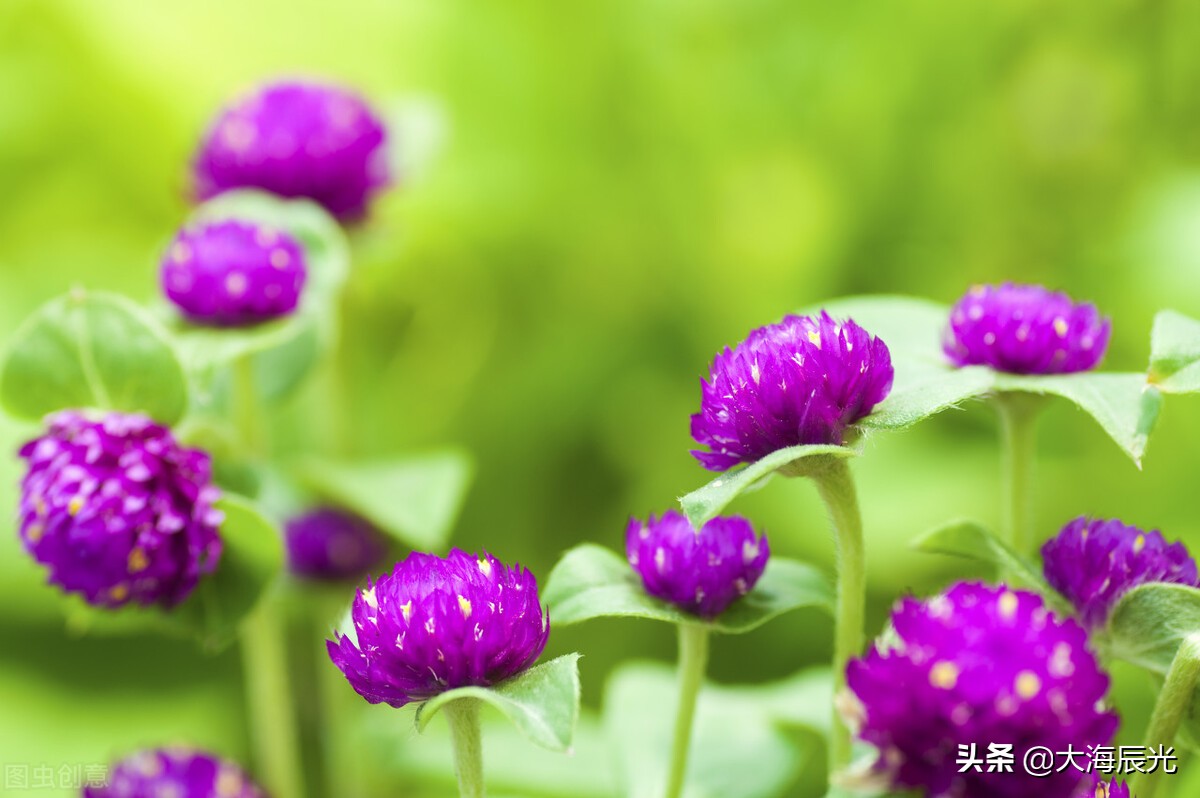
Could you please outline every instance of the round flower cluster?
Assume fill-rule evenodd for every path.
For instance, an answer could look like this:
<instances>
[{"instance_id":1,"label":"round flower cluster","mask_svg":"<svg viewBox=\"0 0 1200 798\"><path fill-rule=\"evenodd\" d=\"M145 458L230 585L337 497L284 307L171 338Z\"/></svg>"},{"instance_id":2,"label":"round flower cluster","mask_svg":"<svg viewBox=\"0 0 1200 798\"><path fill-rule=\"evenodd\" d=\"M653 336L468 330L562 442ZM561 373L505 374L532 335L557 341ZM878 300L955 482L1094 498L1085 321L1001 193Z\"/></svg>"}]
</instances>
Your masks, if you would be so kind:
<instances>
[{"instance_id":1,"label":"round flower cluster","mask_svg":"<svg viewBox=\"0 0 1200 798\"><path fill-rule=\"evenodd\" d=\"M467 686L489 686L508 679L533 665L542 652L549 636L549 622L540 605L536 580L530 572L517 566L510 568L486 553L479 557L454 548L446 558L414 552L387 574L358 592L351 611L354 636L341 635L326 644L332 660L359 694L372 703L385 702L394 707L425 700L450 689Z\"/></svg>"},{"instance_id":2,"label":"round flower cluster","mask_svg":"<svg viewBox=\"0 0 1200 798\"><path fill-rule=\"evenodd\" d=\"M818 316L788 316L779 323L756 329L742 343L715 356L708 381L702 380L701 411L691 417L691 433L696 442L711 449L692 453L708 469L721 472L743 462L753 462L781 448L804 444L843 444L848 427L867 415L890 392L894 374L887 346L850 319L839 323L823 312Z\"/></svg>"},{"instance_id":3,"label":"round flower cluster","mask_svg":"<svg viewBox=\"0 0 1200 798\"><path fill-rule=\"evenodd\" d=\"M388 542L376 527L361 517L340 509L331 507L319 507L288 520L285 525L285 539L289 570L295 575L314 580L334 580L357 579L378 565L388 551Z\"/></svg>"},{"instance_id":4,"label":"round flower cluster","mask_svg":"<svg viewBox=\"0 0 1200 798\"><path fill-rule=\"evenodd\" d=\"M168 748L138 752L113 765L106 785L84 787L83 798L264 798L265 794L235 765L209 754L184 748Z\"/></svg>"},{"instance_id":5,"label":"round flower cluster","mask_svg":"<svg viewBox=\"0 0 1200 798\"><path fill-rule=\"evenodd\" d=\"M222 550L218 530L223 517L212 505L219 495L211 480L211 462L207 453L181 447L168 429L143 416L108 413L95 418L73 410L49 416L45 433L19 449L29 468L23 479L19 512L22 543L37 561L48 567L50 581L96 605L117 606L127 603L174 605L188 596L202 576L215 570Z\"/></svg>"},{"instance_id":6,"label":"round flower cluster","mask_svg":"<svg viewBox=\"0 0 1200 798\"><path fill-rule=\"evenodd\" d=\"M766 538L758 536L749 522L741 517L720 517L711 519L697 532L685 516L672 510L645 523L631 518L626 533L627 560L640 577L647 593L703 618L712 618L721 614L735 601L753 588L765 569L770 553Z\"/></svg>"}]
</instances>

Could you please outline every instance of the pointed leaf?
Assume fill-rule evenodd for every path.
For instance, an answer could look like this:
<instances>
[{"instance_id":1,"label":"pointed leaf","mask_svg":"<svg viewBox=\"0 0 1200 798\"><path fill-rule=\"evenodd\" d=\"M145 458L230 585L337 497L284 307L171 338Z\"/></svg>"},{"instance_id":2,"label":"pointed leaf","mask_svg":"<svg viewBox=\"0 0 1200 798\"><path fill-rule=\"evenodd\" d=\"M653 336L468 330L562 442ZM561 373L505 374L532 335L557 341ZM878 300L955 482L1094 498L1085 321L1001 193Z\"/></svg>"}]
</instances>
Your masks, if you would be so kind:
<instances>
[{"instance_id":1,"label":"pointed leaf","mask_svg":"<svg viewBox=\"0 0 1200 798\"><path fill-rule=\"evenodd\" d=\"M383 461L349 463L313 460L306 461L297 468L297 477L314 492L370 520L380 528L411 547L425 551L440 550L446 545L451 528L463 501L472 470L471 461L465 453L454 449L422 455Z\"/></svg>"},{"instance_id":2,"label":"pointed leaf","mask_svg":"<svg viewBox=\"0 0 1200 798\"><path fill-rule=\"evenodd\" d=\"M188 405L187 384L183 369L164 331L152 318L129 300L114 294L77 290L53 300L34 313L13 336L0 378L0 396L8 413L21 418L38 419L51 412L71 408L92 408L130 412L141 412L162 423L173 424L182 417Z\"/></svg>"},{"instance_id":3,"label":"pointed leaf","mask_svg":"<svg viewBox=\"0 0 1200 798\"><path fill-rule=\"evenodd\" d=\"M1151 351L1149 371L1149 381L1166 393L1186 393L1200 391L1200 322L1173 310L1164 310L1155 317L1151 337Z\"/></svg>"},{"instance_id":4,"label":"pointed leaf","mask_svg":"<svg viewBox=\"0 0 1200 798\"><path fill-rule=\"evenodd\" d=\"M578 671L579 654L572 653L533 667L523 673L492 687L466 687L449 690L422 704L417 710L416 723L418 730L423 730L438 711L452 701L467 698L478 699L498 709L532 742L549 750L564 751L570 747L579 712L580 690Z\"/></svg>"},{"instance_id":5,"label":"pointed leaf","mask_svg":"<svg viewBox=\"0 0 1200 798\"><path fill-rule=\"evenodd\" d=\"M949 555L994 565L1012 581L1038 592L1050 603L1061 608L1065 607L1061 598L1049 585L1036 565L1018 553L983 525L969 520L954 520L918 536L912 543L913 548L924 552Z\"/></svg>"},{"instance_id":6,"label":"pointed leaf","mask_svg":"<svg viewBox=\"0 0 1200 798\"><path fill-rule=\"evenodd\" d=\"M1190 636L1200 634L1200 589L1184 585L1158 583L1144 585L1134 588L1122 596L1111 612L1107 626L1107 648L1111 655L1162 675L1166 674L1181 642Z\"/></svg>"},{"instance_id":7,"label":"pointed leaf","mask_svg":"<svg viewBox=\"0 0 1200 798\"><path fill-rule=\"evenodd\" d=\"M694 527L699 528L710 519L720 514L725 507L741 494L756 488L779 469L798 464L805 459L825 456L842 458L858 455L858 450L845 446L823 445L801 445L778 450L738 470L724 473L704 486L680 498L679 502Z\"/></svg>"},{"instance_id":8,"label":"pointed leaf","mask_svg":"<svg viewBox=\"0 0 1200 798\"><path fill-rule=\"evenodd\" d=\"M583 544L568 552L552 570L542 594L556 627L601 617L638 617L678 624L704 624L713 632L740 633L749 631L790 610L811 606L832 608L833 591L827 579L816 568L800 562L772 557L755 588L712 621L705 621L647 594L639 579L625 560L609 549L592 544Z\"/></svg>"}]
</instances>

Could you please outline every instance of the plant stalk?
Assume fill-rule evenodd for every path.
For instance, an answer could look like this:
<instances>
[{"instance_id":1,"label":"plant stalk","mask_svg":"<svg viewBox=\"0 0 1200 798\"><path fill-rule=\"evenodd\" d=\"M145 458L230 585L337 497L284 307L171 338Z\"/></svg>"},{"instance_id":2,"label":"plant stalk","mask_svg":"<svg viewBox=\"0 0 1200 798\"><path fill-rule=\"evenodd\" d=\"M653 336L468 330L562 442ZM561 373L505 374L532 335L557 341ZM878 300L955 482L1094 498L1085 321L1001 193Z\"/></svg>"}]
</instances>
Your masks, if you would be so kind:
<instances>
[{"instance_id":1,"label":"plant stalk","mask_svg":"<svg viewBox=\"0 0 1200 798\"><path fill-rule=\"evenodd\" d=\"M1156 702L1147 730L1145 741L1146 751L1157 750L1159 746L1168 747L1172 745L1182 721L1191 708L1200 672L1200 635L1193 634L1183 639L1176 653ZM1151 773L1139 773L1135 778L1132 793L1139 798L1152 798L1159 786L1165 765L1161 764Z\"/></svg>"},{"instance_id":2,"label":"plant stalk","mask_svg":"<svg viewBox=\"0 0 1200 798\"><path fill-rule=\"evenodd\" d=\"M1002 441L1003 502L1002 507L1002 530L1005 541L1021 556L1030 556L1036 544L1034 530L1033 476L1036 457L1036 427L1037 415L1042 405L1042 397L1023 393L1002 393L994 397L1001 423Z\"/></svg>"},{"instance_id":3,"label":"plant stalk","mask_svg":"<svg viewBox=\"0 0 1200 798\"><path fill-rule=\"evenodd\" d=\"M453 749L454 764L461 798L484 798L485 794L484 782L480 714L480 700L475 698L464 698L448 702L443 709L450 725Z\"/></svg>"},{"instance_id":4,"label":"plant stalk","mask_svg":"<svg viewBox=\"0 0 1200 798\"><path fill-rule=\"evenodd\" d=\"M305 793L296 733L296 721L288 672L285 627L275 595L267 594L244 622L241 633L241 644L250 730L256 763L271 795L303 797Z\"/></svg>"},{"instance_id":5,"label":"plant stalk","mask_svg":"<svg viewBox=\"0 0 1200 798\"><path fill-rule=\"evenodd\" d=\"M707 666L709 643L709 630L700 624L686 623L678 625L679 655L679 690L669 771L665 794L665 798L679 798L683 791L694 722L695 709Z\"/></svg>"}]
</instances>

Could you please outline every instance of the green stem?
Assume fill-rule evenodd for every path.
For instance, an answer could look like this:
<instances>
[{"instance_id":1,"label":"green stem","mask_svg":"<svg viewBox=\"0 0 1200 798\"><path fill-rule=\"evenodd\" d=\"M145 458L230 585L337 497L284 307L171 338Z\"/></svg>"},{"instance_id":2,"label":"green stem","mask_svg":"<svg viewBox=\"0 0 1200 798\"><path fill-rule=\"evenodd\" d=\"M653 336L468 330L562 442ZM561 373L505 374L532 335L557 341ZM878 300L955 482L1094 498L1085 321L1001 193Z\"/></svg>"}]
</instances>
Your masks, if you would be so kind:
<instances>
[{"instance_id":1,"label":"green stem","mask_svg":"<svg viewBox=\"0 0 1200 798\"><path fill-rule=\"evenodd\" d=\"M304 789L296 732L296 722L290 687L284 623L273 595L266 595L244 623L241 634L241 644L250 729L257 764L271 795L303 797Z\"/></svg>"},{"instance_id":2,"label":"green stem","mask_svg":"<svg viewBox=\"0 0 1200 798\"><path fill-rule=\"evenodd\" d=\"M231 404L233 421L244 451L255 458L265 456L267 445L267 438L265 424L267 420L262 413L259 400L253 359L249 356L242 356L232 366L233 389Z\"/></svg>"},{"instance_id":3,"label":"green stem","mask_svg":"<svg viewBox=\"0 0 1200 798\"><path fill-rule=\"evenodd\" d=\"M835 697L845 688L845 670L850 659L862 653L864 634L866 593L865 552L861 518L854 483L846 460L839 458L830 458L826 467L813 473L818 491L830 515L836 537L838 562L833 671ZM829 752L830 775L849 764L851 752L850 732L835 709Z\"/></svg>"},{"instance_id":4,"label":"green stem","mask_svg":"<svg viewBox=\"0 0 1200 798\"><path fill-rule=\"evenodd\" d=\"M1036 458L1036 423L1043 397L1020 393L1000 393L995 399L1001 422L1002 439L1003 503L1002 528L1005 541L1022 556L1030 555L1035 545L1033 499L1033 471Z\"/></svg>"},{"instance_id":5,"label":"green stem","mask_svg":"<svg viewBox=\"0 0 1200 798\"><path fill-rule=\"evenodd\" d=\"M485 791L484 783L479 698L463 698L447 703L443 709L450 725L455 769L461 798L483 798Z\"/></svg>"},{"instance_id":6,"label":"green stem","mask_svg":"<svg viewBox=\"0 0 1200 798\"><path fill-rule=\"evenodd\" d=\"M1200 672L1200 635L1191 635L1182 640L1170 667L1163 686L1158 696L1146 733L1145 744L1147 750L1157 750L1158 746L1171 746L1181 723L1191 707ZM1139 798L1152 798L1159 785L1164 768L1160 765L1153 773L1142 773L1137 775L1131 792Z\"/></svg>"},{"instance_id":7,"label":"green stem","mask_svg":"<svg viewBox=\"0 0 1200 798\"><path fill-rule=\"evenodd\" d=\"M699 624L686 623L678 625L679 653L679 690L669 774L665 793L665 798L679 798L683 791L697 699L703 682L708 660L709 629Z\"/></svg>"}]
</instances>

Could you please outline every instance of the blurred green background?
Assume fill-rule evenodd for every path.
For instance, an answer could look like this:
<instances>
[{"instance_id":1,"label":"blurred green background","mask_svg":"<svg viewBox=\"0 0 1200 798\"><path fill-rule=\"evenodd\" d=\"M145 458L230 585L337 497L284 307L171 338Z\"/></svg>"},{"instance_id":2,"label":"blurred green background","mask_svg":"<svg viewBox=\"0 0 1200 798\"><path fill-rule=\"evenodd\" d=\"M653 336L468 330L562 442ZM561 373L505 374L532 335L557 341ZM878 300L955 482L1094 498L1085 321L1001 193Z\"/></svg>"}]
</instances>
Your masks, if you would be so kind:
<instances>
[{"instance_id":1,"label":"blurred green background","mask_svg":"<svg viewBox=\"0 0 1200 798\"><path fill-rule=\"evenodd\" d=\"M76 283L152 298L158 253L186 214L187 161L210 116L233 95L266 78L295 74L337 78L383 103L397 99L439 110L445 128L439 155L379 204L371 224L354 234L357 260L347 299L347 393L354 414L342 450L368 456L460 443L475 455L478 469L454 541L530 565L543 579L561 552L583 539L620 547L626 517L661 511L709 477L689 455L688 415L699 406L698 380L718 348L792 309L851 292L902 292L951 302L974 281L1038 281L1094 301L1115 320L1107 369L1143 370L1152 315L1163 306L1200 316L1200 3L1178 0L952 3L923 1L651 0L480 3L362 0L323 4L260 0L148 3L137 0L0 0L0 335L7 336L30 310ZM189 643L72 637L13 531L0 537L0 762L54 766L103 762L138 745L185 739L245 759L236 653L203 659ZM931 591L964 572L960 563L908 551L911 536L955 516L999 520L995 418L975 404L902 434L876 434L856 465L867 527L873 632L898 594ZM1043 417L1038 518L1046 536L1074 514L1112 515L1200 545L1195 499L1200 402L1170 398L1140 473L1088 418L1060 401ZM714 646L713 678L726 683L772 680L828 658L831 626L819 613L801 612ZM656 624L603 622L555 632L548 654L582 650L585 701L594 708L611 667L629 657L673 658L673 636ZM735 507L765 526L776 552L832 565L832 543L811 484L779 481ZM1134 725L1145 715L1146 685L1134 676L1120 681L1121 706ZM0 513L11 518L18 468L2 458ZM0 447L9 452L32 430L3 422ZM304 396L281 416L285 429L316 407Z\"/></svg>"}]
</instances>

